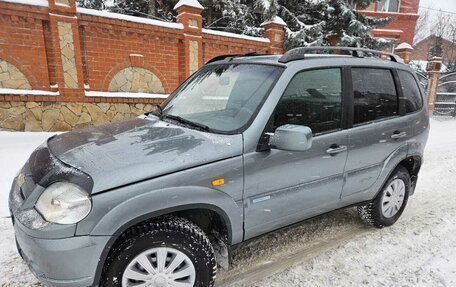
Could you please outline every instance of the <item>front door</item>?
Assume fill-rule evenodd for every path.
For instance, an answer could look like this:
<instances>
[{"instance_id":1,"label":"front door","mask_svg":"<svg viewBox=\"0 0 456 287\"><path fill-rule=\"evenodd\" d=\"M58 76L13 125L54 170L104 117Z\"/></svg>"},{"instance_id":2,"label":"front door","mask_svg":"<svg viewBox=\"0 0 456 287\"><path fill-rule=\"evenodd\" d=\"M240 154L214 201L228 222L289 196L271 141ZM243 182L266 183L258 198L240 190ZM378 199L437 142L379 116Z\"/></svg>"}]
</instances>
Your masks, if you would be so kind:
<instances>
[{"instance_id":1,"label":"front door","mask_svg":"<svg viewBox=\"0 0 456 287\"><path fill-rule=\"evenodd\" d=\"M244 157L245 179L244 199L245 209L245 239L300 221L306 218L332 210L338 205L343 183L343 173L347 155L347 133L342 128L342 94L342 69L338 68L304 71L295 74L279 102L267 128L267 132L273 132L278 127L285 124L305 125L313 130L313 144L309 150L302 152L295 152L273 149L248 153Z\"/></svg>"}]
</instances>

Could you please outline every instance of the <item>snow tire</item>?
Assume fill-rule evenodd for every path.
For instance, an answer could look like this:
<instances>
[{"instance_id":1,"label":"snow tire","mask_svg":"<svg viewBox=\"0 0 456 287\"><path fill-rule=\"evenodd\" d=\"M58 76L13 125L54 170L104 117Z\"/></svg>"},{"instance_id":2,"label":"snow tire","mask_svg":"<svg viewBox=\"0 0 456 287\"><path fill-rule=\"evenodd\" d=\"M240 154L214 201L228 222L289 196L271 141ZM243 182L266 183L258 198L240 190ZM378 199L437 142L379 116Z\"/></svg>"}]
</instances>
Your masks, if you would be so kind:
<instances>
[{"instance_id":1,"label":"snow tire","mask_svg":"<svg viewBox=\"0 0 456 287\"><path fill-rule=\"evenodd\" d=\"M214 285L217 269L215 253L211 244L205 233L196 225L192 222L182 218L176 217L160 217L137 225L129 229L120 236L107 259L103 271L102 278L100 284L101 287L121 287L123 273L130 261L139 254L149 249L159 247L170 247L179 250L188 256L195 267L196 273L195 287L211 287Z\"/></svg>"},{"instance_id":2,"label":"snow tire","mask_svg":"<svg viewBox=\"0 0 456 287\"><path fill-rule=\"evenodd\" d=\"M392 174L376 197L373 201L365 205L361 205L357 207L358 214L363 222L368 226L379 228L387 227L392 225L398 220L406 206L408 201L410 186L410 176L408 170L402 166L398 166ZM386 188L396 179L401 179L405 184L405 192L404 199L402 205L397 213L393 217L388 218L383 215L382 208L382 200L385 193Z\"/></svg>"}]
</instances>

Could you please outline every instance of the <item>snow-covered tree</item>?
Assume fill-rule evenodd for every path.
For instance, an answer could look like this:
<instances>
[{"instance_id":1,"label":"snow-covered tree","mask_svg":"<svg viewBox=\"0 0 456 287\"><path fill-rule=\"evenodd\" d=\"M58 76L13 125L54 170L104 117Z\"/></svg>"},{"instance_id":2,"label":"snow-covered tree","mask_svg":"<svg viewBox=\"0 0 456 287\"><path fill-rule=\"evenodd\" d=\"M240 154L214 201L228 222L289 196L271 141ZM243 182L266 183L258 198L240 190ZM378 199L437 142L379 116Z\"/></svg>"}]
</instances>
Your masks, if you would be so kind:
<instances>
[{"instance_id":1,"label":"snow-covered tree","mask_svg":"<svg viewBox=\"0 0 456 287\"><path fill-rule=\"evenodd\" d=\"M79 7L81 7L93 9L97 9L99 10L103 8L105 0L77 0L77 3Z\"/></svg>"},{"instance_id":2,"label":"snow-covered tree","mask_svg":"<svg viewBox=\"0 0 456 287\"><path fill-rule=\"evenodd\" d=\"M244 29L246 26L246 24L249 20L248 9L247 5L239 0L202 0L198 1L206 8L202 11L203 23L206 27L213 29L219 29L239 33L245 33Z\"/></svg>"},{"instance_id":3,"label":"snow-covered tree","mask_svg":"<svg viewBox=\"0 0 456 287\"><path fill-rule=\"evenodd\" d=\"M387 40L373 38L370 32L373 28L387 24L391 20L387 18L381 19L364 16L353 9L355 4L359 8L365 8L375 0L285 0L281 1L277 0L256 0L253 9L258 12L263 21L267 21L276 16L280 17L288 24L287 31L286 48L307 46L334 45L356 47L382 48L390 44Z\"/></svg>"},{"instance_id":4,"label":"snow-covered tree","mask_svg":"<svg viewBox=\"0 0 456 287\"><path fill-rule=\"evenodd\" d=\"M285 46L289 49L295 47L329 45L334 45L355 47L382 48L392 44L388 41L372 37L370 32L373 28L387 24L390 19L381 19L364 16L353 9L356 4L356 8L365 8L375 0L199 0L205 8L202 13L204 26L210 28L255 36L259 36L262 32L261 23L272 20L277 16L281 17L287 25ZM177 13L172 9L178 0L115 0L115 4L107 8L116 12L144 17L174 20ZM81 6L98 9L105 7L108 0L78 0Z\"/></svg>"},{"instance_id":5,"label":"snow-covered tree","mask_svg":"<svg viewBox=\"0 0 456 287\"><path fill-rule=\"evenodd\" d=\"M116 0L109 10L119 13L148 18L154 18L164 20L175 20L175 11L172 9L178 0Z\"/></svg>"}]
</instances>

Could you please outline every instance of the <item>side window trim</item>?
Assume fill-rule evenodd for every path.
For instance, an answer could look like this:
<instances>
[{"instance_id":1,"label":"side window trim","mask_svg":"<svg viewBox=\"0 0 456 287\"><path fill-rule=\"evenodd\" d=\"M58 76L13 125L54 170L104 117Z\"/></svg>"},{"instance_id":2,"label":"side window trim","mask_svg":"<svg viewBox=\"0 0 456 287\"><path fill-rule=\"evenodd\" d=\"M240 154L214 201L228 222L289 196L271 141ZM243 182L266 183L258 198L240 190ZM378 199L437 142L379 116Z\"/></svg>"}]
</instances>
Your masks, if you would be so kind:
<instances>
[{"instance_id":1,"label":"side window trim","mask_svg":"<svg viewBox=\"0 0 456 287\"><path fill-rule=\"evenodd\" d=\"M349 129L353 127L354 119L354 96L351 66L342 66L343 76L343 107L344 111L342 121L342 125L343 129Z\"/></svg>"},{"instance_id":2,"label":"side window trim","mask_svg":"<svg viewBox=\"0 0 456 287\"><path fill-rule=\"evenodd\" d=\"M405 115L406 115L405 108L405 97L403 93L402 87L399 75L397 69L392 69L392 72L396 88L396 92L398 97L398 108L399 108L398 112L401 117Z\"/></svg>"},{"instance_id":3,"label":"side window trim","mask_svg":"<svg viewBox=\"0 0 456 287\"><path fill-rule=\"evenodd\" d=\"M388 120L395 119L400 117L399 112L400 112L399 93L398 94L399 87L396 82L394 77L393 68L384 67L380 66L373 66L355 65L357 66L349 65L351 66L346 66L349 68L351 84L351 89L349 97L352 102L351 109L352 110L351 115L351 126L348 128L353 128L381 122ZM364 69L376 69L389 70L393 78L393 79L395 86L396 94L398 102L398 115L383 118L377 119L370 121L357 124L354 124L354 93L353 84L352 69L357 69L355 68Z\"/></svg>"},{"instance_id":4,"label":"side window trim","mask_svg":"<svg viewBox=\"0 0 456 287\"><path fill-rule=\"evenodd\" d=\"M347 117L349 114L345 115L344 111L346 110L347 96L351 92L347 89L350 88L344 82L346 77L347 71L348 66L340 65L333 66L329 66L309 68L304 68L298 71L292 76L287 85L283 91L277 103L266 124L260 137L258 142L256 151L259 152L269 149L267 148L269 136L265 136L267 132L271 132L272 127L273 123L273 117L276 112L281 99L291 83L296 76L300 73L310 71L318 70L335 69L339 69L341 74L342 88L342 99L341 108L343 109L342 114L341 124L341 128L334 130L328 131L323 133L313 134L313 138L320 136L332 133L339 132L348 128L347 122Z\"/></svg>"},{"instance_id":5,"label":"side window trim","mask_svg":"<svg viewBox=\"0 0 456 287\"><path fill-rule=\"evenodd\" d=\"M286 88L284 90L272 114L270 119L272 124L273 121L272 118L273 117L282 98L292 82L295 78L297 76L301 73L305 72L325 70L335 69L339 69L340 72L342 93L341 104L341 108L344 109L345 107L344 105L345 101L344 97L345 95L344 91L345 87L344 82L344 72L343 68L345 68L341 65L337 65L339 66L329 66L309 68L300 70L295 73L288 83ZM344 112L342 109L341 118L341 127L337 129L327 131L318 133L315 133L311 136L316 137L325 135L344 130Z\"/></svg>"},{"instance_id":6,"label":"side window trim","mask_svg":"<svg viewBox=\"0 0 456 287\"><path fill-rule=\"evenodd\" d=\"M398 76L398 81L400 89L403 95L404 107L404 116L406 116L418 113L422 111L425 107L426 104L424 90L418 80L415 74L409 71L404 69L399 69L401 70L396 70L397 75L399 71L407 73L412 76L413 80L414 78L415 85L417 85L421 102L421 107L415 111L407 113L405 111L405 96L403 93L402 86L399 75Z\"/></svg>"}]
</instances>

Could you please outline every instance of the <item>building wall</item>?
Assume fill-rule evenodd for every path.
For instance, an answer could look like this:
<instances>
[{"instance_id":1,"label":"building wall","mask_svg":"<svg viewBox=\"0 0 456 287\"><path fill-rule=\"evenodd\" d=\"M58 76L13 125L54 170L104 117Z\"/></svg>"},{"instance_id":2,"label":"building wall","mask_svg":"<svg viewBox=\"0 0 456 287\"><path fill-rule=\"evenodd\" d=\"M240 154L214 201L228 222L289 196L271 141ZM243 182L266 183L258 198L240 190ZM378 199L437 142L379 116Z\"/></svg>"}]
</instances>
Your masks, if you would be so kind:
<instances>
[{"instance_id":1,"label":"building wall","mask_svg":"<svg viewBox=\"0 0 456 287\"><path fill-rule=\"evenodd\" d=\"M432 35L419 42L414 46L414 50L411 55L412 60L429 61L429 52L431 48L435 45L436 36ZM454 63L456 62L456 43L452 43L452 42L442 38L443 61L444 64L449 62Z\"/></svg>"},{"instance_id":2,"label":"building wall","mask_svg":"<svg viewBox=\"0 0 456 287\"><path fill-rule=\"evenodd\" d=\"M265 26L265 38L248 37L202 29L201 9L187 6L178 7L178 23L171 23L85 9L76 8L75 0L69 0L66 5L49 0L47 6L38 6L6 2L0 2L0 130L56 131L77 128L106 121L115 121L149 111L153 105L159 103L193 72L213 57L224 54L255 52L262 53L283 51L271 46L278 41L266 38L283 39L283 26ZM77 114L66 113L69 108L81 112ZM137 92L144 93L145 97L134 96ZM41 112L31 113L32 108ZM101 117L100 110L106 115ZM39 115L50 115L43 118Z\"/></svg>"},{"instance_id":3,"label":"building wall","mask_svg":"<svg viewBox=\"0 0 456 287\"><path fill-rule=\"evenodd\" d=\"M107 91L111 80L118 72L128 67L141 67L151 71L161 80L165 89L164 93L170 93L179 83L178 70L179 72L179 61L178 57L179 49L179 42L183 40L181 30L167 29L167 30L152 26L146 28L142 25L134 23L128 23L128 26L113 25L112 23L103 23L103 18L81 14L77 14L80 21L80 35L83 45L83 55L85 72L86 76L85 83L89 85L91 90Z\"/></svg>"},{"instance_id":4,"label":"building wall","mask_svg":"<svg viewBox=\"0 0 456 287\"><path fill-rule=\"evenodd\" d=\"M49 89L49 76L47 66L48 61L45 46L45 38L44 34L45 26L50 24L46 19L45 10L41 8L19 9L17 5L4 3L0 3L0 59L8 62L15 67L26 76L32 89ZM18 9L18 11L10 10L11 9Z\"/></svg>"},{"instance_id":5,"label":"building wall","mask_svg":"<svg viewBox=\"0 0 456 287\"><path fill-rule=\"evenodd\" d=\"M382 18L391 17L392 21L385 26L373 30L373 35L377 37L396 39L396 44L404 43L404 42L412 45L415 33L416 24L419 17L418 13L420 0L400 0L399 12L382 12L378 11L378 2L374 2L371 8L373 10L364 10L360 12L367 16Z\"/></svg>"},{"instance_id":6,"label":"building wall","mask_svg":"<svg viewBox=\"0 0 456 287\"><path fill-rule=\"evenodd\" d=\"M211 59L219 55L226 54L243 54L252 52L263 53L268 53L269 46L262 42L252 43L250 41L242 39L230 38L219 36L212 35L208 34L204 34L203 43L203 62L205 63Z\"/></svg>"}]
</instances>

